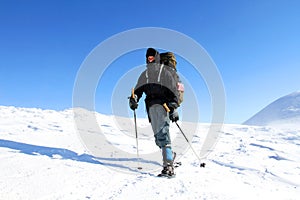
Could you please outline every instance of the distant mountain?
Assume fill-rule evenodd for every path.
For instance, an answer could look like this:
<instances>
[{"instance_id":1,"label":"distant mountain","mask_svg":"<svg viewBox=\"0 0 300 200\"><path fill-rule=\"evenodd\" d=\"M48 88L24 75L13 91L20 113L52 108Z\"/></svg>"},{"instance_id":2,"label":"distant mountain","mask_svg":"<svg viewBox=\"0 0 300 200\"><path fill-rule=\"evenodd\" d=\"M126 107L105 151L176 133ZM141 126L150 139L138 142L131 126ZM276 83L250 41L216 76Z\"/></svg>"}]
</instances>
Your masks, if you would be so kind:
<instances>
[{"instance_id":1,"label":"distant mountain","mask_svg":"<svg viewBox=\"0 0 300 200\"><path fill-rule=\"evenodd\" d=\"M262 126L267 125L288 124L300 124L300 90L299 92L295 92L293 93L280 98L270 104L245 122L242 124L249 125L255 125Z\"/></svg>"}]
</instances>

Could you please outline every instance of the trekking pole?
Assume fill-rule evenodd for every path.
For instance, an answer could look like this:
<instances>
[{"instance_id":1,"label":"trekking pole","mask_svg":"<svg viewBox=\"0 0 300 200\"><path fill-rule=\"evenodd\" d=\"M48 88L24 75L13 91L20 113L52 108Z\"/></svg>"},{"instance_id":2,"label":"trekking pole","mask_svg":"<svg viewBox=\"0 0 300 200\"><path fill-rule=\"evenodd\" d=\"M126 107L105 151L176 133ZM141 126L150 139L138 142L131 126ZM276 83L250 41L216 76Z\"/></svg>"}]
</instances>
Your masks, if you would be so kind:
<instances>
[{"instance_id":1,"label":"trekking pole","mask_svg":"<svg viewBox=\"0 0 300 200\"><path fill-rule=\"evenodd\" d=\"M182 134L189 145L193 152L196 156L198 159L200 163L200 167L205 167L206 164L205 163L201 163L201 159L194 149L186 136L181 128L175 120L175 123L179 129ZM167 112L170 112L170 110L166 104L165 102L163 105Z\"/></svg>"},{"instance_id":2,"label":"trekking pole","mask_svg":"<svg viewBox=\"0 0 300 200\"><path fill-rule=\"evenodd\" d=\"M134 118L135 130L136 142L137 156L137 160L139 161L140 160L139 156L138 141L137 127L136 116L136 111L134 110L133 109L134 113ZM133 99L135 95L134 94L134 87L132 90L132 97ZM142 169L142 167L138 166L138 169Z\"/></svg>"},{"instance_id":3,"label":"trekking pole","mask_svg":"<svg viewBox=\"0 0 300 200\"><path fill-rule=\"evenodd\" d=\"M199 156L195 151L188 139L184 133L181 128L178 124L179 123L175 122L180 131L186 140L192 150L198 159L200 163L200 167L205 167L206 164L205 163L201 163L201 160Z\"/></svg>"}]
</instances>

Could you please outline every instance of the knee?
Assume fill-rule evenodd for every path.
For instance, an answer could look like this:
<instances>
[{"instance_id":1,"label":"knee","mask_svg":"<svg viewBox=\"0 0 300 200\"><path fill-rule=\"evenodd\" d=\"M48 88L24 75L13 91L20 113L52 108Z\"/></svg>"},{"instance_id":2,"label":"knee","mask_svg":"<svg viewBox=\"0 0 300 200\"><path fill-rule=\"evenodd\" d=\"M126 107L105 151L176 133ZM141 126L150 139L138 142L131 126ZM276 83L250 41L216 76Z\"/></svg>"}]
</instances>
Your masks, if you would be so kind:
<instances>
[{"instance_id":1,"label":"knee","mask_svg":"<svg viewBox=\"0 0 300 200\"><path fill-rule=\"evenodd\" d=\"M164 135L160 134L156 134L155 137L155 141L156 145L160 147L161 148L166 146L170 144L171 143L169 137L168 138L167 134L162 134Z\"/></svg>"}]
</instances>

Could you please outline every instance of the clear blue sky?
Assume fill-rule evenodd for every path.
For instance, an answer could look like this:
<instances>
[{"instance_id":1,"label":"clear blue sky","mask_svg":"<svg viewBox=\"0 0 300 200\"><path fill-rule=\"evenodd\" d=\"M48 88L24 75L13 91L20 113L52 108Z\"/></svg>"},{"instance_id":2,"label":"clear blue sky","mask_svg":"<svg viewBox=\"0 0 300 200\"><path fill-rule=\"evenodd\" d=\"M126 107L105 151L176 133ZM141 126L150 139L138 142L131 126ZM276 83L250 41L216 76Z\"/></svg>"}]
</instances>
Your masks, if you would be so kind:
<instances>
[{"instance_id":1,"label":"clear blue sky","mask_svg":"<svg viewBox=\"0 0 300 200\"><path fill-rule=\"evenodd\" d=\"M226 93L226 123L242 123L268 104L280 97L299 90L300 58L300 0L255 0L203 1L199 0L189 1L153 1L149 2L137 0L131 1L85 1L73 0L65 1L59 0L31 1L0 0L0 105L61 110L72 107L72 95L74 82L78 71L83 61L96 46L111 36L130 29L145 27L162 27L178 31L192 38L202 45L214 61L222 77ZM125 71L130 70L130 66L136 66L144 63L144 50L122 57L113 64L127 66ZM101 96L97 90L96 105L100 112L109 113L111 108L106 103L111 100L111 95ZM210 110L209 99L203 98L200 102L201 121L209 122ZM114 79L103 79L101 88L105 85L107 90L114 87L120 74ZM178 69L188 80L189 70L185 71L184 61ZM199 90L199 98L207 95L203 81L199 80L203 85L203 96ZM116 70L108 73L114 74Z\"/></svg>"}]
</instances>

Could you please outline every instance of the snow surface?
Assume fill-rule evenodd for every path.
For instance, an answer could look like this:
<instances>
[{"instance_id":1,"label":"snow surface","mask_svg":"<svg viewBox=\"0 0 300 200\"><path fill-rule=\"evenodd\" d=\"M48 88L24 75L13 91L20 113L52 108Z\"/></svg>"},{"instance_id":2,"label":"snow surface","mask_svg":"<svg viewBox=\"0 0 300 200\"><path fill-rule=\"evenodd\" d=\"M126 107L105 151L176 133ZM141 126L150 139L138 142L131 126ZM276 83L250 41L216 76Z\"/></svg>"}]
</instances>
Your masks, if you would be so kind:
<instances>
[{"instance_id":1,"label":"snow surface","mask_svg":"<svg viewBox=\"0 0 300 200\"><path fill-rule=\"evenodd\" d=\"M78 134L74 122L73 110L57 111L32 108L0 107L0 199L125 199L248 199L300 199L300 128L247 126L243 125L224 125L217 144L205 161L207 166L200 169L198 160L191 150L183 151L177 160L182 162L182 166L176 169L176 178L171 179L155 177L161 168L156 160L147 160L143 157L147 152L157 150L154 141L145 136L140 137L140 144L141 160L117 159L113 153L109 156L100 158L93 155L88 152ZM113 145L134 153L136 151L134 139L114 125L114 116L96 114L98 122ZM195 150L199 153L201 144L210 124L198 124L198 128L191 142ZM134 169L128 162L136 162L137 165L151 163L158 168L152 171ZM138 119L139 129L147 126L146 119ZM181 135L173 123L171 129L173 135Z\"/></svg>"},{"instance_id":2,"label":"snow surface","mask_svg":"<svg viewBox=\"0 0 300 200\"><path fill-rule=\"evenodd\" d=\"M273 125L277 126L278 124L282 124L286 126L291 126L294 124L300 124L300 90L299 92L295 92L280 98L273 102L267 106L244 123L246 125L256 125L261 126L268 125L272 126Z\"/></svg>"}]
</instances>

